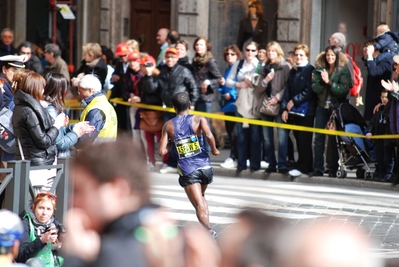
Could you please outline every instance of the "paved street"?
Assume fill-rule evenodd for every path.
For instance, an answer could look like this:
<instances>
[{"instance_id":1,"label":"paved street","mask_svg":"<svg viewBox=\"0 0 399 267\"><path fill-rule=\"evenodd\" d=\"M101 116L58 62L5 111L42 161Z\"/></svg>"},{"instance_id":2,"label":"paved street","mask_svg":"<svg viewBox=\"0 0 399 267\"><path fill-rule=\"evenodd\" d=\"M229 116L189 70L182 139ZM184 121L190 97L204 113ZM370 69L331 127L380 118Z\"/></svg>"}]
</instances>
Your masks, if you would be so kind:
<instances>
[{"instance_id":1,"label":"paved street","mask_svg":"<svg viewBox=\"0 0 399 267\"><path fill-rule=\"evenodd\" d=\"M354 221L368 230L370 237L376 241L380 248L373 253L385 258L399 258L399 194L395 192L373 189L367 189L329 185L320 185L281 181L271 181L255 179L215 176L214 182L205 193L209 204L211 225L219 233L223 232L234 220L234 216L237 212L246 207L254 207L273 215L280 217L292 224L298 223L302 220L313 220L319 217L328 216L344 220ZM182 188L178 185L177 174L166 174L152 173L152 197L155 202L169 209L171 217L177 220L180 225L197 221L194 209L189 202Z\"/></svg>"}]
</instances>

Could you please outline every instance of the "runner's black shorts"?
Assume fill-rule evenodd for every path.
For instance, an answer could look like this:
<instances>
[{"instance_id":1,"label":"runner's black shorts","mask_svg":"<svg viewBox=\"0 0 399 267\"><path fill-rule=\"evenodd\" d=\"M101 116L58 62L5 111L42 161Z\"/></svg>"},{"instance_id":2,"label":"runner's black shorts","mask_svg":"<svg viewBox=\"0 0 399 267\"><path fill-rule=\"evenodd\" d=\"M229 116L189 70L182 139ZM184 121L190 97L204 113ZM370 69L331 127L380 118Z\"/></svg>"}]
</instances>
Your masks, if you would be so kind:
<instances>
[{"instance_id":1,"label":"runner's black shorts","mask_svg":"<svg viewBox=\"0 0 399 267\"><path fill-rule=\"evenodd\" d=\"M203 185L205 185L209 184L213 182L213 168L211 167L209 168L204 168L198 169L186 176L179 176L179 182L180 186L184 187L192 184L199 183Z\"/></svg>"}]
</instances>

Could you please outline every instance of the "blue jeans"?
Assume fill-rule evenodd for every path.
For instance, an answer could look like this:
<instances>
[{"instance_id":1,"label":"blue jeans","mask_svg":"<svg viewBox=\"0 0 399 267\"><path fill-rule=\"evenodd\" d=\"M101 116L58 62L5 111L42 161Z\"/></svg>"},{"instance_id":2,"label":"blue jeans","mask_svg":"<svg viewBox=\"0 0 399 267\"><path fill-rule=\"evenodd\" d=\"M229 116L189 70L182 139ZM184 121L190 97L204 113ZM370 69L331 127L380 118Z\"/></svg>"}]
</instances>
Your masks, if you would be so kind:
<instances>
[{"instance_id":1,"label":"blue jeans","mask_svg":"<svg viewBox=\"0 0 399 267\"><path fill-rule=\"evenodd\" d=\"M237 170L243 170L247 169L246 161L248 158L248 150L249 152L250 168L253 170L260 170L261 154L261 145L260 147L261 139L261 126L255 125L250 124L248 128L243 128L243 123L236 123L237 153L238 159ZM237 113L236 116L239 117L243 117Z\"/></svg>"},{"instance_id":2,"label":"blue jeans","mask_svg":"<svg viewBox=\"0 0 399 267\"><path fill-rule=\"evenodd\" d=\"M177 167L178 154L177 153L176 147L174 145L169 149L168 166L175 168ZM169 120L175 117L176 117L176 113L164 112L164 121L165 123Z\"/></svg>"},{"instance_id":3,"label":"blue jeans","mask_svg":"<svg viewBox=\"0 0 399 267\"><path fill-rule=\"evenodd\" d=\"M281 128L277 128L278 140L278 163L276 160L274 142L274 128L272 127L263 126L263 134L264 142L266 153L266 159L269 164L269 168L276 168L276 165L280 170L287 168L287 163L288 141L288 136L289 132L285 129ZM274 116L262 115L261 116L262 120L267 121L280 123L284 123L282 120L281 115Z\"/></svg>"},{"instance_id":4,"label":"blue jeans","mask_svg":"<svg viewBox=\"0 0 399 267\"><path fill-rule=\"evenodd\" d=\"M360 138L354 137L353 140L360 150L366 151L372 160L377 160L376 151L373 144L371 140L363 138ZM358 124L349 123L344 126L345 128L345 132L355 133L359 134L364 135L365 133ZM342 140L348 143L351 140L347 137L342 137Z\"/></svg>"},{"instance_id":5,"label":"blue jeans","mask_svg":"<svg viewBox=\"0 0 399 267\"><path fill-rule=\"evenodd\" d=\"M362 130L359 125L351 123L349 123L344 126L345 130L345 132L361 134L364 134ZM367 151L366 150L366 148L362 138L358 138L354 137L353 139L355 143L359 148L361 150ZM349 143L350 143L350 138L344 136L342 137L341 137L344 142Z\"/></svg>"},{"instance_id":6,"label":"blue jeans","mask_svg":"<svg viewBox=\"0 0 399 267\"><path fill-rule=\"evenodd\" d=\"M211 102L200 102L196 104L195 109L197 111L210 113L211 111ZM206 138L205 134L203 132L202 135L204 143L204 148L208 153L211 150ZM210 128L210 119L206 117L208 124Z\"/></svg>"},{"instance_id":7,"label":"blue jeans","mask_svg":"<svg viewBox=\"0 0 399 267\"><path fill-rule=\"evenodd\" d=\"M317 133L315 133L314 146L314 169L319 171L324 172L324 166L325 160L324 162L325 141L326 135ZM316 111L315 122L315 128L324 129L326 128L326 125L330 117L332 112L330 109L326 109L322 107L317 107ZM330 138L334 138L333 136Z\"/></svg>"}]
</instances>

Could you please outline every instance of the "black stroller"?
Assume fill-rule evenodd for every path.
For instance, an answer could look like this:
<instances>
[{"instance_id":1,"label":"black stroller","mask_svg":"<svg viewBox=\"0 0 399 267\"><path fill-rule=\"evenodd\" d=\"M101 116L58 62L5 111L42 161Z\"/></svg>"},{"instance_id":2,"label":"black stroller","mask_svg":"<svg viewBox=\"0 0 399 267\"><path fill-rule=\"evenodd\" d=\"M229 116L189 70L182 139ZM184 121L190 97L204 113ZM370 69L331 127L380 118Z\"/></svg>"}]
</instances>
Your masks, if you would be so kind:
<instances>
[{"instance_id":1,"label":"black stroller","mask_svg":"<svg viewBox=\"0 0 399 267\"><path fill-rule=\"evenodd\" d=\"M373 180L373 173L369 165L376 160L370 157L370 153L374 149L371 142L366 142L365 138L357 138L342 136L336 136L336 140L339 157L338 168L336 175L339 178L346 178L348 170L356 169L356 178L364 178L367 180ZM333 111L329 124L329 128L341 131L363 134L367 126L366 122L357 109L349 103L341 103L337 109Z\"/></svg>"}]
</instances>

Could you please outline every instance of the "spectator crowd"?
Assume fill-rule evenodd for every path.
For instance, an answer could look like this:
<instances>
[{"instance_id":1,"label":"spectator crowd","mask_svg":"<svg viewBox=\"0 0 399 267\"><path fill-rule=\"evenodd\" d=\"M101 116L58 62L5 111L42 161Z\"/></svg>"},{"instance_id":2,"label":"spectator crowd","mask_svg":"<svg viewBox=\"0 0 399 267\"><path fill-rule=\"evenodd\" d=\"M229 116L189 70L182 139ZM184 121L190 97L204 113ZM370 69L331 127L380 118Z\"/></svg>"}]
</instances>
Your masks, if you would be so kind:
<instances>
[{"instance_id":1,"label":"spectator crowd","mask_svg":"<svg viewBox=\"0 0 399 267\"><path fill-rule=\"evenodd\" d=\"M260 0L249 0L247 17L241 21L237 42L223 48L224 67L217 63L212 52L212 44L206 36L198 36L191 45L175 31L164 28L158 30L155 39L160 49L159 55L151 55L141 50L137 40L123 40L113 50L92 41L82 46L83 58L75 72L71 74L57 44L49 43L40 48L25 40L15 49L13 30L6 28L1 31L0 52L0 106L13 114L11 118L13 145L7 146L0 141L2 166L6 168L9 161L27 159L31 166L55 165L58 157L68 157L75 154L73 169L73 208L66 214L65 223L72 231L65 235L65 227L54 217L57 195L50 191L54 176L35 188L35 197L22 221L10 212L0 211L0 261L28 263L33 258L40 259L41 266L131 266L132 261L137 266L310 266L383 266L383 262L370 257L372 245L365 234L350 223L317 221L311 225L287 226L279 219L254 210L245 210L237 215L237 223L220 240L219 246L210 238L218 235L210 226L205 191L213 176L208 153L219 155L208 118L188 115L189 109L210 114L216 105L224 115L251 120L247 122L224 121L230 145L229 157L221 164L221 168L235 168L237 176L249 168L250 172L257 172L265 168L265 175L276 173L297 177L303 175L337 177L342 164L361 169L364 164L375 162L374 181L395 182L398 139L371 139L372 135L399 134L399 72L398 37L385 24L377 26L375 38L364 43L363 60L367 69L365 95L364 123L356 124L353 118L342 130L366 136L347 142L358 148L352 160L343 161L338 138L320 133L320 129L337 129L337 111L354 96L359 104L363 79L356 63L345 51L346 37L342 32L332 33L327 46L313 61L307 44L298 44L285 52L277 41L267 39L267 27ZM150 198L148 172L179 173L179 180L195 210L202 227L185 227L180 230ZM70 111L64 100L76 98L83 106L79 122L69 123ZM255 120L315 128L315 132L294 130L248 123ZM176 113L137 107L136 103L175 109ZM156 169L156 142L160 143L159 154L162 158L162 167ZM182 141L191 143L190 151L184 151L188 146L170 145ZM109 102L114 98L122 98L127 104ZM12 138L4 129L0 139ZM188 59L188 52L192 46L194 57Z\"/></svg>"}]
</instances>

